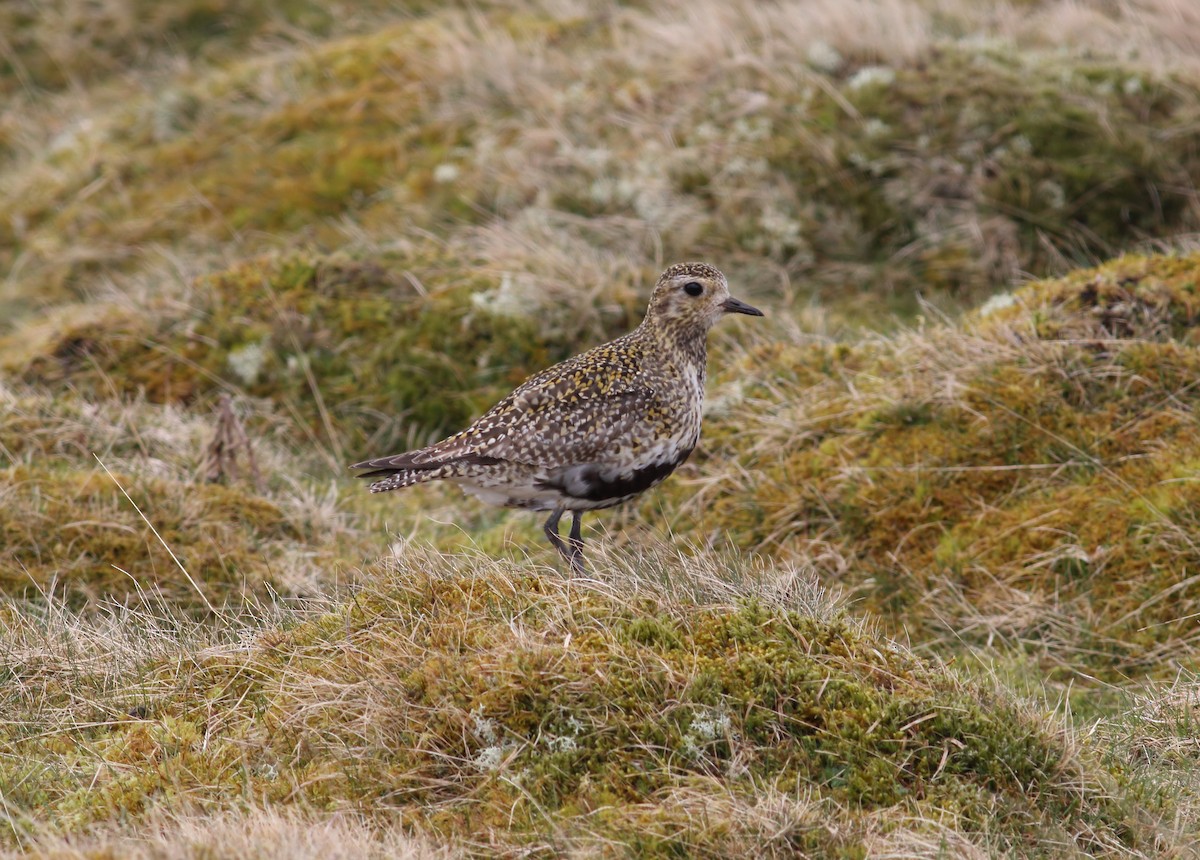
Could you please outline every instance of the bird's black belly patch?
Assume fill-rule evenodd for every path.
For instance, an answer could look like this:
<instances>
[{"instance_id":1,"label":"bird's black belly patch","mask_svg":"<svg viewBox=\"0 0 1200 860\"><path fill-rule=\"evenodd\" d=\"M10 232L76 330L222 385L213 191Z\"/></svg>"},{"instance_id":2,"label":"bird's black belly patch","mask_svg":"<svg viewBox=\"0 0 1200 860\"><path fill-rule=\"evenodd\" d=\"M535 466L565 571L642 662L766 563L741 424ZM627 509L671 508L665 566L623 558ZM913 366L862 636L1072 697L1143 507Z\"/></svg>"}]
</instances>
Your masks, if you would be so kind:
<instances>
[{"instance_id":1,"label":"bird's black belly patch","mask_svg":"<svg viewBox=\"0 0 1200 860\"><path fill-rule=\"evenodd\" d=\"M569 471L561 477L543 482L540 486L546 489L554 489L578 499L594 502L625 499L636 495L654 486L663 480L687 459L693 449L683 449L676 458L648 464L629 473L610 478L603 474L600 467L592 465Z\"/></svg>"}]
</instances>

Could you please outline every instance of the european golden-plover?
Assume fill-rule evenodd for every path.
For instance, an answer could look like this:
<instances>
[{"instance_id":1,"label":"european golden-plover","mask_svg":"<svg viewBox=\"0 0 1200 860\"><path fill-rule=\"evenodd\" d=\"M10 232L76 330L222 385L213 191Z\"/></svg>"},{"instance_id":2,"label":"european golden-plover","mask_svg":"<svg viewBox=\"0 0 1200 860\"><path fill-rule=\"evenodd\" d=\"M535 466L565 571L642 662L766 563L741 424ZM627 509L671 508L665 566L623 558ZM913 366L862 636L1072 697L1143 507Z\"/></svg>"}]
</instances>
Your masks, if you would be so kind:
<instances>
[{"instance_id":1,"label":"european golden-plover","mask_svg":"<svg viewBox=\"0 0 1200 860\"><path fill-rule=\"evenodd\" d=\"M706 337L710 328L728 312L762 317L762 312L730 295L725 275L705 263L682 263L667 268L656 282L644 321L633 332L553 366L529 378L465 430L423 449L357 463L350 468L368 470L358 477L380 478L370 485L371 492L384 492L434 480L448 480L491 504L551 512L543 528L549 540L578 573L583 571L581 524L582 512L616 506L660 483L689 457L699 439L706 372ZM559 521L566 510L574 514L568 541L559 534Z\"/></svg>"}]
</instances>

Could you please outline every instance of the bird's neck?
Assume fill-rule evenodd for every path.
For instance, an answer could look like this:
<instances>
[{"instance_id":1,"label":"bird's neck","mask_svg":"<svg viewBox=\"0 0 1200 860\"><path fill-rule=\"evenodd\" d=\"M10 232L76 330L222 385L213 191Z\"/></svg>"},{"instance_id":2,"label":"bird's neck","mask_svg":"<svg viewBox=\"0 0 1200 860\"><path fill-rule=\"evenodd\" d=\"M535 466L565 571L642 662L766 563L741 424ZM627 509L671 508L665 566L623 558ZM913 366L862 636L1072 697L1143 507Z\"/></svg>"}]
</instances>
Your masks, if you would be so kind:
<instances>
[{"instance_id":1,"label":"bird's neck","mask_svg":"<svg viewBox=\"0 0 1200 860\"><path fill-rule=\"evenodd\" d=\"M688 326L676 323L672 320L648 320L643 323L644 335L654 343L657 350L677 365L686 366L703 373L706 365L707 353L707 331L694 325Z\"/></svg>"}]
</instances>

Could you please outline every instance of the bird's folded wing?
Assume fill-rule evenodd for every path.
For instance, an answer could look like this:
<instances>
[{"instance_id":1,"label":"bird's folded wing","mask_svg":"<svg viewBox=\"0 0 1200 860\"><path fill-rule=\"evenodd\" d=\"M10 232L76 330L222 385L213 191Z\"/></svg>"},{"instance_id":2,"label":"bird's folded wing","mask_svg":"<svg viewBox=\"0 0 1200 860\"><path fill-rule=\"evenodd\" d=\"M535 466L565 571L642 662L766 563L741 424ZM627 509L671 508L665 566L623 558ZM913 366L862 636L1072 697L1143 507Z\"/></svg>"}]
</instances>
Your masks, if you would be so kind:
<instances>
[{"instance_id":1,"label":"bird's folded wing","mask_svg":"<svg viewBox=\"0 0 1200 860\"><path fill-rule=\"evenodd\" d=\"M663 408L655 392L638 380L636 370L618 363L597 364L583 355L559 364L529 379L464 430L423 449L357 464L351 468L394 469L432 469L451 462L507 462L538 466L554 466L590 462L628 445Z\"/></svg>"},{"instance_id":2,"label":"bird's folded wing","mask_svg":"<svg viewBox=\"0 0 1200 860\"><path fill-rule=\"evenodd\" d=\"M601 390L590 388L556 397L545 391L515 392L509 405L497 414L487 442L476 449L479 454L540 466L562 466L603 460L630 446L647 433L648 425L662 410L657 394L648 388L636 385L620 385ZM477 424L485 423L486 415Z\"/></svg>"}]
</instances>

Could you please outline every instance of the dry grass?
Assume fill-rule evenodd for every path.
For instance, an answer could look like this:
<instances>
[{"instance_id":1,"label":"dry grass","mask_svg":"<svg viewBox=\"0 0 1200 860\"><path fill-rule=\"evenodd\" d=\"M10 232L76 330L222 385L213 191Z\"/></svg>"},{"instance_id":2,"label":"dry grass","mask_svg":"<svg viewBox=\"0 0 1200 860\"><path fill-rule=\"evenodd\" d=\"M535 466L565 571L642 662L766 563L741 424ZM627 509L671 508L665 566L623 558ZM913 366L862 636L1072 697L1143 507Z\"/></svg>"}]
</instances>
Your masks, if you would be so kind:
<instances>
[{"instance_id":1,"label":"dry grass","mask_svg":"<svg viewBox=\"0 0 1200 860\"><path fill-rule=\"evenodd\" d=\"M215 815L162 813L134 828L111 826L68 837L46 837L29 843L22 852L0 851L0 856L8 858L27 857L42 860L99 860L116 856L133 860L327 860L448 860L459 853L437 848L423 840L405 835L401 828L372 827L354 815L299 813L294 810L256 809Z\"/></svg>"},{"instance_id":2,"label":"dry grass","mask_svg":"<svg viewBox=\"0 0 1200 860\"><path fill-rule=\"evenodd\" d=\"M856 0L852 2L710 5L666 3L647 11L610 7L598 11L644 21L663 43L685 49L736 46L740 32L766 36L787 47L786 54L809 50L818 41L850 60L906 63L946 39L1003 39L1022 49L1069 50L1136 61L1160 71L1195 62L1200 36L1200 17L1188 0L1121 0L1105 4L1082 4L1065 0L980 5L962 0ZM39 89L80 89L103 77L127 75L130 67L201 65L227 61L248 48L283 47L370 29L399 16L384 4L316 4L300 2L277 7L249 0L147 4L131 0L65 0L36 4L18 1L7 5L3 21L6 38L0 45L0 80L9 94L37 95ZM593 10L579 2L528 3L519 6L537 16L562 20L582 17ZM484 60L491 60L512 44L492 33ZM464 18L485 21L493 7L470 10ZM784 52L769 51L765 58L776 61ZM422 14L420 7L400 14Z\"/></svg>"},{"instance_id":3,"label":"dry grass","mask_svg":"<svg viewBox=\"0 0 1200 860\"><path fill-rule=\"evenodd\" d=\"M266 438L255 439L256 460L272 478L258 489L247 479L226 484L208 481L205 457L221 415L117 399L90 399L0 383L0 444L3 508L0 518L0 586L7 595L55 594L74 603L120 600L200 609L261 599L273 592L287 595L312 594L325 588L338 569L337 560L362 539L326 483L315 485L294 468L294 457ZM254 414L254 406L242 401L241 409Z\"/></svg>"}]
</instances>

